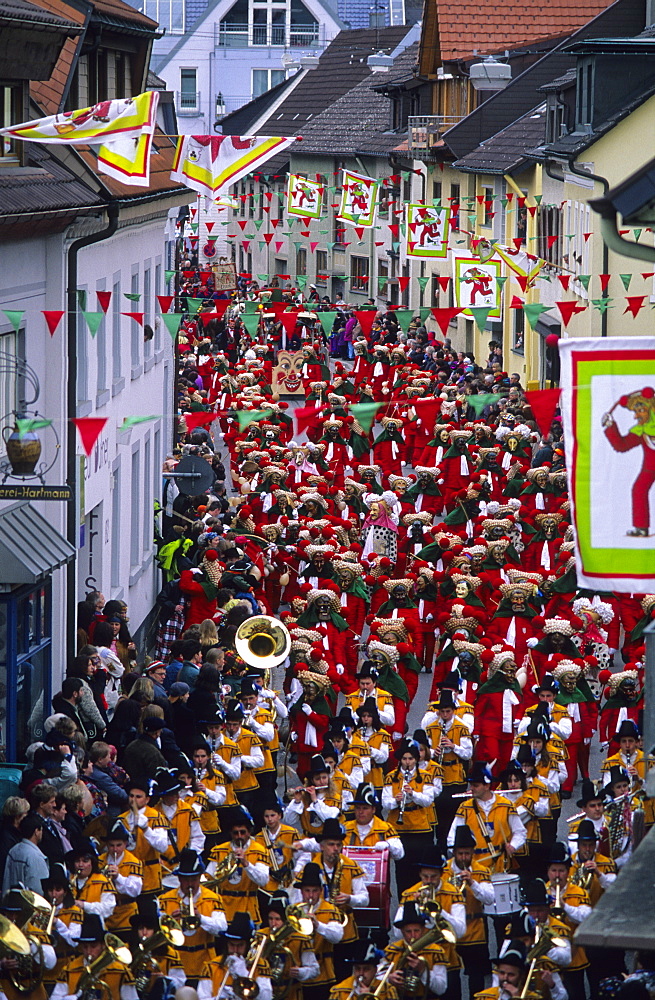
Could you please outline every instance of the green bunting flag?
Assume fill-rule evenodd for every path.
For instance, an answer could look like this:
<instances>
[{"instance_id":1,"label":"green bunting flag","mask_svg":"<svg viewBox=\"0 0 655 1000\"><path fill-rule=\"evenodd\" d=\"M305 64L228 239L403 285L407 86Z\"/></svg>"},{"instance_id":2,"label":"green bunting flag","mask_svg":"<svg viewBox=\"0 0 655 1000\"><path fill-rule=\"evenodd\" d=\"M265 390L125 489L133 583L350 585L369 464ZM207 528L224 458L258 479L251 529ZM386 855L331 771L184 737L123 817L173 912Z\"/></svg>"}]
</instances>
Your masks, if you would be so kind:
<instances>
[{"instance_id":1,"label":"green bunting flag","mask_svg":"<svg viewBox=\"0 0 655 1000\"><path fill-rule=\"evenodd\" d=\"M257 335L260 320L258 315L251 313L242 313L241 319L249 335L250 335L253 340Z\"/></svg>"},{"instance_id":2,"label":"green bunting flag","mask_svg":"<svg viewBox=\"0 0 655 1000\"><path fill-rule=\"evenodd\" d=\"M633 230L633 234L636 241L638 242L643 230L640 228Z\"/></svg>"},{"instance_id":3,"label":"green bunting flag","mask_svg":"<svg viewBox=\"0 0 655 1000\"><path fill-rule=\"evenodd\" d=\"M501 291L505 284L508 279L507 276L497 276L496 275L495 280L498 287Z\"/></svg>"},{"instance_id":4,"label":"green bunting flag","mask_svg":"<svg viewBox=\"0 0 655 1000\"><path fill-rule=\"evenodd\" d=\"M17 417L15 422L18 433L19 439L23 439L26 434L52 425L53 421L51 419L31 417L25 418Z\"/></svg>"},{"instance_id":5,"label":"green bunting flag","mask_svg":"<svg viewBox=\"0 0 655 1000\"><path fill-rule=\"evenodd\" d=\"M271 409L264 409L260 410L240 410L236 411L236 415L239 425L240 432L242 431L250 424L257 421L270 418L273 412Z\"/></svg>"},{"instance_id":6,"label":"green bunting flag","mask_svg":"<svg viewBox=\"0 0 655 1000\"><path fill-rule=\"evenodd\" d=\"M372 402L364 402L350 405L349 410L350 414L357 420L365 434L369 433L377 412L385 404Z\"/></svg>"},{"instance_id":7,"label":"green bunting flag","mask_svg":"<svg viewBox=\"0 0 655 1000\"><path fill-rule=\"evenodd\" d=\"M419 285L421 292L424 292L426 287L429 280L429 276L417 276L417 281Z\"/></svg>"},{"instance_id":8,"label":"green bunting flag","mask_svg":"<svg viewBox=\"0 0 655 1000\"><path fill-rule=\"evenodd\" d=\"M502 397L498 395L490 393L484 393L480 394L467 396L466 399L467 405L474 409L477 416L481 415L480 414L487 405L491 405L497 403Z\"/></svg>"},{"instance_id":9,"label":"green bunting flag","mask_svg":"<svg viewBox=\"0 0 655 1000\"><path fill-rule=\"evenodd\" d=\"M82 313L92 337L95 337L100 326L105 316L104 312L101 311L97 312L84 311L83 309Z\"/></svg>"},{"instance_id":10,"label":"green bunting flag","mask_svg":"<svg viewBox=\"0 0 655 1000\"><path fill-rule=\"evenodd\" d=\"M118 429L119 431L125 431L136 425L147 422L159 419L159 415L147 415L145 416L126 416Z\"/></svg>"},{"instance_id":11,"label":"green bunting flag","mask_svg":"<svg viewBox=\"0 0 655 1000\"><path fill-rule=\"evenodd\" d=\"M25 313L25 310L3 310L3 312L11 324L15 332L18 333L21 325L22 319Z\"/></svg>"},{"instance_id":12,"label":"green bunting flag","mask_svg":"<svg viewBox=\"0 0 655 1000\"><path fill-rule=\"evenodd\" d=\"M161 314L161 318L164 323L165 324L172 339L175 339L182 321L184 313L168 313L166 314Z\"/></svg>"},{"instance_id":13,"label":"green bunting flag","mask_svg":"<svg viewBox=\"0 0 655 1000\"><path fill-rule=\"evenodd\" d=\"M296 275L296 283L300 290L304 290L306 286L307 282L307 275Z\"/></svg>"},{"instance_id":14,"label":"green bunting flag","mask_svg":"<svg viewBox=\"0 0 655 1000\"><path fill-rule=\"evenodd\" d=\"M378 282L378 291L382 292L385 289L389 279L385 276L378 276L377 280Z\"/></svg>"},{"instance_id":15,"label":"green bunting flag","mask_svg":"<svg viewBox=\"0 0 655 1000\"><path fill-rule=\"evenodd\" d=\"M485 330L488 316L491 308L481 307L470 307L469 310L473 316L478 329L482 332Z\"/></svg>"},{"instance_id":16,"label":"green bunting flag","mask_svg":"<svg viewBox=\"0 0 655 1000\"><path fill-rule=\"evenodd\" d=\"M407 333L409 329L409 325L414 315L414 310L410 309L395 309L395 315L401 328L404 333Z\"/></svg>"},{"instance_id":17,"label":"green bunting flag","mask_svg":"<svg viewBox=\"0 0 655 1000\"><path fill-rule=\"evenodd\" d=\"M194 315L199 311L201 307L204 300L201 298L197 298L186 296L186 311Z\"/></svg>"},{"instance_id":18,"label":"green bunting flag","mask_svg":"<svg viewBox=\"0 0 655 1000\"><path fill-rule=\"evenodd\" d=\"M327 311L318 313L318 316L325 334L328 335L331 333L336 315L336 311Z\"/></svg>"},{"instance_id":19,"label":"green bunting flag","mask_svg":"<svg viewBox=\"0 0 655 1000\"><path fill-rule=\"evenodd\" d=\"M590 281L591 279L591 275L577 275L577 279L583 286L587 291L589 288Z\"/></svg>"},{"instance_id":20,"label":"green bunting flag","mask_svg":"<svg viewBox=\"0 0 655 1000\"><path fill-rule=\"evenodd\" d=\"M124 292L123 294L125 298L131 301L138 302L141 297L141 293Z\"/></svg>"},{"instance_id":21,"label":"green bunting flag","mask_svg":"<svg viewBox=\"0 0 655 1000\"><path fill-rule=\"evenodd\" d=\"M621 280L626 291L628 292L632 277L632 274L620 274L619 276Z\"/></svg>"},{"instance_id":22,"label":"green bunting flag","mask_svg":"<svg viewBox=\"0 0 655 1000\"><path fill-rule=\"evenodd\" d=\"M525 303L523 307L525 316L528 322L533 329L543 312L548 311L549 307L538 303L530 303L532 304Z\"/></svg>"},{"instance_id":23,"label":"green bunting flag","mask_svg":"<svg viewBox=\"0 0 655 1000\"><path fill-rule=\"evenodd\" d=\"M258 272L257 277L259 281L267 281L268 277L268 273L259 273Z\"/></svg>"},{"instance_id":24,"label":"green bunting flag","mask_svg":"<svg viewBox=\"0 0 655 1000\"><path fill-rule=\"evenodd\" d=\"M247 314L254 314L258 312L258 302L254 300L246 300L244 307L244 312Z\"/></svg>"},{"instance_id":25,"label":"green bunting flag","mask_svg":"<svg viewBox=\"0 0 655 1000\"><path fill-rule=\"evenodd\" d=\"M255 219L254 224L258 232L260 231L263 224L263 220L256 220Z\"/></svg>"},{"instance_id":26,"label":"green bunting flag","mask_svg":"<svg viewBox=\"0 0 655 1000\"><path fill-rule=\"evenodd\" d=\"M170 270L166 269L165 272L165 282L168 284L174 277L176 273L176 271L174 270Z\"/></svg>"},{"instance_id":27,"label":"green bunting flag","mask_svg":"<svg viewBox=\"0 0 655 1000\"><path fill-rule=\"evenodd\" d=\"M420 307L419 311L421 323L425 323L426 319L430 316L432 311L430 307Z\"/></svg>"},{"instance_id":28,"label":"green bunting flag","mask_svg":"<svg viewBox=\"0 0 655 1000\"><path fill-rule=\"evenodd\" d=\"M613 308L613 306L609 303L613 302L613 299L606 297L598 299L592 299L592 305L603 314L607 311L608 308Z\"/></svg>"},{"instance_id":29,"label":"green bunting flag","mask_svg":"<svg viewBox=\"0 0 655 1000\"><path fill-rule=\"evenodd\" d=\"M81 290L77 289L77 295L78 303L81 310L86 310L87 304L87 293L85 290Z\"/></svg>"}]
</instances>

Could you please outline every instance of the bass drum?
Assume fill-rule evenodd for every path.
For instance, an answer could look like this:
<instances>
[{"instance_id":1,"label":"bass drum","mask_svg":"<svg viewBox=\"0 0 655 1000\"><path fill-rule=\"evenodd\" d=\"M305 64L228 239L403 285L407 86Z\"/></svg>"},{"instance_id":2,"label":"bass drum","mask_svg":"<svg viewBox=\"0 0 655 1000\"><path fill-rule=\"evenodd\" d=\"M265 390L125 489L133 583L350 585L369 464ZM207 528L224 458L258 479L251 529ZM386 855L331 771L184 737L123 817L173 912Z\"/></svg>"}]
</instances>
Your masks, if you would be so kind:
<instances>
[{"instance_id":1,"label":"bass drum","mask_svg":"<svg viewBox=\"0 0 655 1000\"><path fill-rule=\"evenodd\" d=\"M369 894L369 907L354 909L355 920L359 928L375 928L388 930L390 925L390 881L389 850L379 851L372 847L360 846L344 846L343 855L357 862L364 872L365 880Z\"/></svg>"}]
</instances>

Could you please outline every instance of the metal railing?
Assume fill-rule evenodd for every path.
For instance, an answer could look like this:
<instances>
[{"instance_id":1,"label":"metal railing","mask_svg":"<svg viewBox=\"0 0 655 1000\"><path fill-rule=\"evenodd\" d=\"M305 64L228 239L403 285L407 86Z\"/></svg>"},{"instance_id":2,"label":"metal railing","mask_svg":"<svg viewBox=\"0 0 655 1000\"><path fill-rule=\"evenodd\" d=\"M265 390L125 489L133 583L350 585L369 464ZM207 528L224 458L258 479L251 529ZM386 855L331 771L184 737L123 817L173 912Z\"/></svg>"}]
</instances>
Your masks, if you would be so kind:
<instances>
[{"instance_id":1,"label":"metal railing","mask_svg":"<svg viewBox=\"0 0 655 1000\"><path fill-rule=\"evenodd\" d=\"M450 128L461 121L464 116L451 116L430 115L426 116L408 116L408 146L410 151L423 151L430 150Z\"/></svg>"},{"instance_id":2,"label":"metal railing","mask_svg":"<svg viewBox=\"0 0 655 1000\"><path fill-rule=\"evenodd\" d=\"M243 48L251 46L260 47L268 46L294 48L316 47L320 44L319 35L319 26L291 26L288 32L284 25L253 25L232 23L223 21L216 28L216 42L219 47L232 47Z\"/></svg>"},{"instance_id":3,"label":"metal railing","mask_svg":"<svg viewBox=\"0 0 655 1000\"><path fill-rule=\"evenodd\" d=\"M185 115L198 114L200 106L200 92L191 93L187 92L176 92L176 108L178 114Z\"/></svg>"}]
</instances>

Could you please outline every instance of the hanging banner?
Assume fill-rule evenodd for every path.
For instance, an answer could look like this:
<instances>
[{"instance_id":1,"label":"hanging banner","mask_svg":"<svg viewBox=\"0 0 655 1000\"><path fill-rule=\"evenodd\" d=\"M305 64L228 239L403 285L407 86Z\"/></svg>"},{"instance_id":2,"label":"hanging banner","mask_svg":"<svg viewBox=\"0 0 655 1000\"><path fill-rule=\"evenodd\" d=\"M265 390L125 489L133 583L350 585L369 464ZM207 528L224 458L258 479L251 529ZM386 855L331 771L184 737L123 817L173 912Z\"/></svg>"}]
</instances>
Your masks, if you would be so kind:
<instances>
[{"instance_id":1,"label":"hanging banner","mask_svg":"<svg viewBox=\"0 0 655 1000\"><path fill-rule=\"evenodd\" d=\"M319 219L322 213L323 201L323 187L320 183L312 181L300 175L290 174L288 179L287 196L287 214L289 215Z\"/></svg>"},{"instance_id":2,"label":"hanging banner","mask_svg":"<svg viewBox=\"0 0 655 1000\"><path fill-rule=\"evenodd\" d=\"M588 338L560 340L561 376L561 402L572 514L576 532L576 567L578 587L602 591L655 593L655 536L651 514L652 488L655 483L655 338L610 338Z\"/></svg>"},{"instance_id":3,"label":"hanging banner","mask_svg":"<svg viewBox=\"0 0 655 1000\"><path fill-rule=\"evenodd\" d=\"M342 178L342 192L340 208L337 216L338 220L360 227L371 228L375 222L376 209L378 196L379 182L373 178L343 169Z\"/></svg>"},{"instance_id":4,"label":"hanging banner","mask_svg":"<svg viewBox=\"0 0 655 1000\"><path fill-rule=\"evenodd\" d=\"M547 262L540 258L528 253L523 249L505 246L482 239L477 244L474 250L475 255L479 257L482 262L498 256L505 262L508 268L520 277L526 277L528 281L526 287L532 287L542 268Z\"/></svg>"},{"instance_id":5,"label":"hanging banner","mask_svg":"<svg viewBox=\"0 0 655 1000\"><path fill-rule=\"evenodd\" d=\"M406 250L407 256L426 258L446 258L448 250L448 236L450 209L439 209L434 207L417 204L407 204L407 232L406 237L407 245Z\"/></svg>"},{"instance_id":6,"label":"hanging banner","mask_svg":"<svg viewBox=\"0 0 655 1000\"><path fill-rule=\"evenodd\" d=\"M214 199L220 191L221 195L231 186L263 164L268 159L296 141L296 137L238 136L225 135L197 136L186 135L179 137L171 179Z\"/></svg>"},{"instance_id":7,"label":"hanging banner","mask_svg":"<svg viewBox=\"0 0 655 1000\"><path fill-rule=\"evenodd\" d=\"M221 258L218 263L212 264L211 269L214 276L214 282L215 290L219 292L236 290L237 285L236 268L234 264L225 258Z\"/></svg>"},{"instance_id":8,"label":"hanging banner","mask_svg":"<svg viewBox=\"0 0 655 1000\"><path fill-rule=\"evenodd\" d=\"M501 286L495 279L500 276L501 262L497 260L482 261L475 255L459 253L453 255L454 285L456 305L464 310L465 314L470 316L472 308L489 308L488 317L500 318L501 294Z\"/></svg>"}]
</instances>

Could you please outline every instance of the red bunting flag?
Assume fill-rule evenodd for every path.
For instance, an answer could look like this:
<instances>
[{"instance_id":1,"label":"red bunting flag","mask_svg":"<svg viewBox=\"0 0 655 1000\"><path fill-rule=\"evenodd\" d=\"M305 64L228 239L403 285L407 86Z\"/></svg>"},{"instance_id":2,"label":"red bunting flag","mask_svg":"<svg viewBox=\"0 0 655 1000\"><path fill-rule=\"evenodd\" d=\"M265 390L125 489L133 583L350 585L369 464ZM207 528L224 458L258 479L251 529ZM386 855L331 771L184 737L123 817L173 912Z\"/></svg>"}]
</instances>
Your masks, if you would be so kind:
<instances>
[{"instance_id":1,"label":"red bunting flag","mask_svg":"<svg viewBox=\"0 0 655 1000\"><path fill-rule=\"evenodd\" d=\"M524 238L520 237L516 237L512 239L512 240L517 250L521 249L524 243Z\"/></svg>"},{"instance_id":2,"label":"red bunting flag","mask_svg":"<svg viewBox=\"0 0 655 1000\"><path fill-rule=\"evenodd\" d=\"M71 418L77 428L82 446L87 457L89 456L108 419L107 417L86 417L82 418Z\"/></svg>"},{"instance_id":3,"label":"red bunting flag","mask_svg":"<svg viewBox=\"0 0 655 1000\"><path fill-rule=\"evenodd\" d=\"M510 304L509 309L522 309L525 303L520 297L514 295Z\"/></svg>"},{"instance_id":4,"label":"red bunting flag","mask_svg":"<svg viewBox=\"0 0 655 1000\"><path fill-rule=\"evenodd\" d=\"M586 306L579 305L575 300L562 300L555 303L560 313L564 327L567 327L573 315L577 313L585 310Z\"/></svg>"},{"instance_id":5,"label":"red bunting flag","mask_svg":"<svg viewBox=\"0 0 655 1000\"><path fill-rule=\"evenodd\" d=\"M245 227L247 226L248 222L248 220L236 220L242 232L245 231Z\"/></svg>"},{"instance_id":6,"label":"red bunting flag","mask_svg":"<svg viewBox=\"0 0 655 1000\"><path fill-rule=\"evenodd\" d=\"M451 279L449 276L437 276L437 278L440 288L445 293L448 289Z\"/></svg>"},{"instance_id":7,"label":"red bunting flag","mask_svg":"<svg viewBox=\"0 0 655 1000\"><path fill-rule=\"evenodd\" d=\"M645 302L646 296L642 295L643 296L630 296L626 297L627 306L623 314L630 312L635 319L639 312L643 307Z\"/></svg>"},{"instance_id":8,"label":"red bunting flag","mask_svg":"<svg viewBox=\"0 0 655 1000\"><path fill-rule=\"evenodd\" d=\"M159 304L160 309L161 313L168 313L169 310L174 297L173 295L157 295L156 297Z\"/></svg>"},{"instance_id":9,"label":"red bunting flag","mask_svg":"<svg viewBox=\"0 0 655 1000\"><path fill-rule=\"evenodd\" d=\"M593 235L590 231L589 233L583 233L583 236L586 243L592 234Z\"/></svg>"},{"instance_id":10,"label":"red bunting flag","mask_svg":"<svg viewBox=\"0 0 655 1000\"><path fill-rule=\"evenodd\" d=\"M186 423L187 429L187 433L191 433L196 428L204 426L209 426L216 418L216 414L213 410L209 412L203 412L185 413L182 415Z\"/></svg>"},{"instance_id":11,"label":"red bunting flag","mask_svg":"<svg viewBox=\"0 0 655 1000\"><path fill-rule=\"evenodd\" d=\"M43 314L47 324L50 335L53 336L64 315L64 310L42 310Z\"/></svg>"},{"instance_id":12,"label":"red bunting flag","mask_svg":"<svg viewBox=\"0 0 655 1000\"><path fill-rule=\"evenodd\" d=\"M558 235L549 235L547 238L547 245L548 249L551 249L558 239Z\"/></svg>"},{"instance_id":13,"label":"red bunting flag","mask_svg":"<svg viewBox=\"0 0 655 1000\"><path fill-rule=\"evenodd\" d=\"M463 311L463 309L458 307L446 308L437 308L433 307L431 310L434 320L436 321L440 328L444 337L447 337L449 322Z\"/></svg>"},{"instance_id":14,"label":"red bunting flag","mask_svg":"<svg viewBox=\"0 0 655 1000\"><path fill-rule=\"evenodd\" d=\"M369 310L355 310L355 315L362 330L366 337L369 337L371 333L373 323L376 317L376 310L373 309Z\"/></svg>"},{"instance_id":15,"label":"red bunting flag","mask_svg":"<svg viewBox=\"0 0 655 1000\"><path fill-rule=\"evenodd\" d=\"M359 240L363 238L365 227L357 226L354 227L354 228Z\"/></svg>"},{"instance_id":16,"label":"red bunting flag","mask_svg":"<svg viewBox=\"0 0 655 1000\"><path fill-rule=\"evenodd\" d=\"M242 246L245 253L248 253L249 246L251 241L249 240L242 240L241 242L241 246Z\"/></svg>"},{"instance_id":17,"label":"red bunting flag","mask_svg":"<svg viewBox=\"0 0 655 1000\"><path fill-rule=\"evenodd\" d=\"M297 311L292 311L290 312L282 312L279 317L284 329L288 336L292 336L296 325L298 313Z\"/></svg>"},{"instance_id":18,"label":"red bunting flag","mask_svg":"<svg viewBox=\"0 0 655 1000\"><path fill-rule=\"evenodd\" d=\"M106 314L108 310L111 299L112 293L111 291L96 291L96 295L101 309Z\"/></svg>"},{"instance_id":19,"label":"red bunting flag","mask_svg":"<svg viewBox=\"0 0 655 1000\"><path fill-rule=\"evenodd\" d=\"M318 241L316 242L310 242L310 252L314 253L318 245Z\"/></svg>"},{"instance_id":20,"label":"red bunting flag","mask_svg":"<svg viewBox=\"0 0 655 1000\"><path fill-rule=\"evenodd\" d=\"M558 280L561 284L564 291L568 291L571 278L571 275L557 275Z\"/></svg>"},{"instance_id":21,"label":"red bunting flag","mask_svg":"<svg viewBox=\"0 0 655 1000\"><path fill-rule=\"evenodd\" d=\"M283 241L276 241L275 244L276 252L280 253L279 252L283 245Z\"/></svg>"},{"instance_id":22,"label":"red bunting flag","mask_svg":"<svg viewBox=\"0 0 655 1000\"><path fill-rule=\"evenodd\" d=\"M400 287L401 292L404 292L409 284L410 278L409 276L400 276L397 278L399 289Z\"/></svg>"},{"instance_id":23,"label":"red bunting flag","mask_svg":"<svg viewBox=\"0 0 655 1000\"><path fill-rule=\"evenodd\" d=\"M641 275L644 280L647 280L655 276L655 272L642 272Z\"/></svg>"},{"instance_id":24,"label":"red bunting flag","mask_svg":"<svg viewBox=\"0 0 655 1000\"><path fill-rule=\"evenodd\" d=\"M600 274L599 277L601 285L601 290L603 294L606 292L611 276L610 274Z\"/></svg>"},{"instance_id":25,"label":"red bunting flag","mask_svg":"<svg viewBox=\"0 0 655 1000\"><path fill-rule=\"evenodd\" d=\"M266 233L262 235L264 240L267 244L270 244L273 238L273 233Z\"/></svg>"},{"instance_id":26,"label":"red bunting flag","mask_svg":"<svg viewBox=\"0 0 655 1000\"><path fill-rule=\"evenodd\" d=\"M121 314L130 318L142 326L144 323L144 312L122 312Z\"/></svg>"},{"instance_id":27,"label":"red bunting flag","mask_svg":"<svg viewBox=\"0 0 655 1000\"><path fill-rule=\"evenodd\" d=\"M323 417L323 409L317 409L313 406L308 406L303 408L297 408L294 412L294 417L296 422L297 434L299 435L308 428L312 427L319 428Z\"/></svg>"},{"instance_id":28,"label":"red bunting flag","mask_svg":"<svg viewBox=\"0 0 655 1000\"><path fill-rule=\"evenodd\" d=\"M441 411L441 399L435 399L433 396L428 398L414 399L412 405L418 417L422 423L422 427L431 431L439 416Z\"/></svg>"},{"instance_id":29,"label":"red bunting flag","mask_svg":"<svg viewBox=\"0 0 655 1000\"><path fill-rule=\"evenodd\" d=\"M211 233L215 224L213 221L209 221L205 223L207 231Z\"/></svg>"},{"instance_id":30,"label":"red bunting flag","mask_svg":"<svg viewBox=\"0 0 655 1000\"><path fill-rule=\"evenodd\" d=\"M517 275L513 275L513 276L519 285L522 291L526 293L528 281L530 280L529 275Z\"/></svg>"},{"instance_id":31,"label":"red bunting flag","mask_svg":"<svg viewBox=\"0 0 655 1000\"><path fill-rule=\"evenodd\" d=\"M536 423L543 435L547 435L549 433L555 412L559 402L561 390L557 388L551 389L525 391L525 398L533 412Z\"/></svg>"},{"instance_id":32,"label":"red bunting flag","mask_svg":"<svg viewBox=\"0 0 655 1000\"><path fill-rule=\"evenodd\" d=\"M278 218L276 219L271 219L270 221L271 225L275 228L280 224L281 220Z\"/></svg>"}]
</instances>

